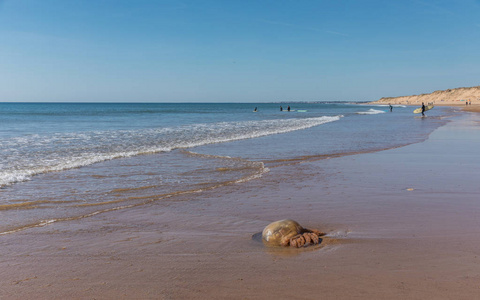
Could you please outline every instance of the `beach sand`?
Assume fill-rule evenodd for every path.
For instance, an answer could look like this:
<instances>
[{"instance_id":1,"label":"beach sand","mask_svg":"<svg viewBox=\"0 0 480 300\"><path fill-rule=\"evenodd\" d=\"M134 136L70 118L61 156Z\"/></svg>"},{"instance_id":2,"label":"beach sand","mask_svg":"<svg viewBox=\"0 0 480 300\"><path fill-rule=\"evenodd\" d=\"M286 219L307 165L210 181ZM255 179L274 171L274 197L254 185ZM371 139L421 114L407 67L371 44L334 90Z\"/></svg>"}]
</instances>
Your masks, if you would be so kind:
<instances>
[{"instance_id":1,"label":"beach sand","mask_svg":"<svg viewBox=\"0 0 480 300\"><path fill-rule=\"evenodd\" d=\"M474 87L465 87L443 90L438 90L431 93L416 95L393 97L385 97L370 103L375 104L392 104L413 105L417 106L423 103L433 103L438 106L467 106L466 102L473 105L480 105L480 86L476 86Z\"/></svg>"},{"instance_id":2,"label":"beach sand","mask_svg":"<svg viewBox=\"0 0 480 300\"><path fill-rule=\"evenodd\" d=\"M463 106L462 105L463 109L463 110L471 112L480 112L480 105L475 105L471 104L473 105Z\"/></svg>"},{"instance_id":3,"label":"beach sand","mask_svg":"<svg viewBox=\"0 0 480 300\"><path fill-rule=\"evenodd\" d=\"M424 142L400 148L277 167L260 179L191 195L187 195L126 210L114 211L75 221L61 222L0 236L0 299L334 299L475 299L480 293L480 228L479 177L480 115L466 112L448 124L438 129ZM252 237L272 221L291 218L308 228L316 228L328 233L320 245L302 249L268 248Z\"/></svg>"}]
</instances>

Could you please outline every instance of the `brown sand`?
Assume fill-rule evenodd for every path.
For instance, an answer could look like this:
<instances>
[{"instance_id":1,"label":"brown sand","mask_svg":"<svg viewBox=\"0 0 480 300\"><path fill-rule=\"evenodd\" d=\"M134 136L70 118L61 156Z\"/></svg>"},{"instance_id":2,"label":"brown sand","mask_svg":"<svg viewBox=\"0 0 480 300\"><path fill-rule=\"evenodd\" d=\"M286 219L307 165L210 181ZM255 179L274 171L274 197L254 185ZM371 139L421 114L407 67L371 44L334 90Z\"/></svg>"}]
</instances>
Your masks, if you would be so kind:
<instances>
[{"instance_id":1,"label":"brown sand","mask_svg":"<svg viewBox=\"0 0 480 300\"><path fill-rule=\"evenodd\" d=\"M426 94L406 96L394 97L385 97L371 103L376 104L392 104L415 105L421 105L422 102L426 104L429 103L434 103L435 105L452 106L467 106L466 103L474 105L480 105L480 85L475 87L466 87L451 89L437 91Z\"/></svg>"},{"instance_id":2,"label":"brown sand","mask_svg":"<svg viewBox=\"0 0 480 300\"><path fill-rule=\"evenodd\" d=\"M471 112L480 112L480 104L475 105L471 104L473 105L469 105L464 107L462 105L463 109L463 110Z\"/></svg>"},{"instance_id":3,"label":"brown sand","mask_svg":"<svg viewBox=\"0 0 480 300\"><path fill-rule=\"evenodd\" d=\"M480 293L480 227L479 178L480 114L466 114L434 132L427 141L397 149L368 154L355 155L276 168L260 179L163 203L159 202L126 210L106 213L81 220L59 223L0 236L0 299L7 299L297 299L476 299ZM252 235L261 231L269 222L291 217L307 228L316 228L330 233L319 246L300 249L265 248L261 243L252 239Z\"/></svg>"}]
</instances>

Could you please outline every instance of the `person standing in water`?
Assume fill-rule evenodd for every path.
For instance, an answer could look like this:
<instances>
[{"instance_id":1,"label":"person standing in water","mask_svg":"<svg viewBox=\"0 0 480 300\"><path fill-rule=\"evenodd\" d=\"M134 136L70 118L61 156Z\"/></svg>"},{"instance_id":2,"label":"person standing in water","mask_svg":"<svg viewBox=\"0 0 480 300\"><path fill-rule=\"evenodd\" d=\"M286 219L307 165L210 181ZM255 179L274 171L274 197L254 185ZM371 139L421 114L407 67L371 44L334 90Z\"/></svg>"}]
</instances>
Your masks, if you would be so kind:
<instances>
[{"instance_id":1,"label":"person standing in water","mask_svg":"<svg viewBox=\"0 0 480 300\"><path fill-rule=\"evenodd\" d=\"M390 112L394 111L393 110L393 106L390 104L389 103Z\"/></svg>"},{"instance_id":2,"label":"person standing in water","mask_svg":"<svg viewBox=\"0 0 480 300\"><path fill-rule=\"evenodd\" d=\"M422 103L422 108L421 106L422 110L421 109L422 116L425 116L424 111L425 113L425 106L423 102Z\"/></svg>"},{"instance_id":3,"label":"person standing in water","mask_svg":"<svg viewBox=\"0 0 480 300\"><path fill-rule=\"evenodd\" d=\"M280 111L283 111L283 107L281 105L280 107Z\"/></svg>"},{"instance_id":4,"label":"person standing in water","mask_svg":"<svg viewBox=\"0 0 480 300\"><path fill-rule=\"evenodd\" d=\"M289 111L289 113L291 109L289 105L287 108L287 111Z\"/></svg>"}]
</instances>

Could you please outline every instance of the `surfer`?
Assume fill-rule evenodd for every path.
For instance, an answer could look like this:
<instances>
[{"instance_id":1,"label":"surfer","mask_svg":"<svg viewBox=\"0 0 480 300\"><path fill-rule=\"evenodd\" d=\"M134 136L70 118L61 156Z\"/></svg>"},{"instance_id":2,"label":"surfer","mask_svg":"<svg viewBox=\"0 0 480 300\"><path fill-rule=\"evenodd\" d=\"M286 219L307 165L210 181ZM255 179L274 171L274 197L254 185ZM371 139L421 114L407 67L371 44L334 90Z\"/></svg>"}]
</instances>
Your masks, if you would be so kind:
<instances>
[{"instance_id":1,"label":"surfer","mask_svg":"<svg viewBox=\"0 0 480 300\"><path fill-rule=\"evenodd\" d=\"M422 103L422 108L421 106L422 111L421 109L422 116L425 116L424 111L425 113L425 106L423 102Z\"/></svg>"},{"instance_id":2,"label":"surfer","mask_svg":"<svg viewBox=\"0 0 480 300\"><path fill-rule=\"evenodd\" d=\"M280 111L283 111L283 107L281 105L280 107Z\"/></svg>"},{"instance_id":3,"label":"surfer","mask_svg":"<svg viewBox=\"0 0 480 300\"><path fill-rule=\"evenodd\" d=\"M289 113L291 109L289 105L287 108L287 111L289 111Z\"/></svg>"},{"instance_id":4,"label":"surfer","mask_svg":"<svg viewBox=\"0 0 480 300\"><path fill-rule=\"evenodd\" d=\"M393 108L391 104L389 104L390 112L394 111L393 110Z\"/></svg>"},{"instance_id":5,"label":"surfer","mask_svg":"<svg viewBox=\"0 0 480 300\"><path fill-rule=\"evenodd\" d=\"M257 112L257 107L255 107L254 112Z\"/></svg>"}]
</instances>

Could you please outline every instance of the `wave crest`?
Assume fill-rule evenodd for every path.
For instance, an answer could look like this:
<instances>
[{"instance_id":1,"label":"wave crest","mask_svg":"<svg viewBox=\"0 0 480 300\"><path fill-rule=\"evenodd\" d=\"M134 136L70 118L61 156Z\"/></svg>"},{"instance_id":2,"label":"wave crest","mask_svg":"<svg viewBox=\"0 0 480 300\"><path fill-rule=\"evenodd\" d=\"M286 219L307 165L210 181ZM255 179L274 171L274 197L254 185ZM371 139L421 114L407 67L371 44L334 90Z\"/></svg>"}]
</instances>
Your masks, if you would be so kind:
<instances>
[{"instance_id":1,"label":"wave crest","mask_svg":"<svg viewBox=\"0 0 480 300\"><path fill-rule=\"evenodd\" d=\"M356 114L364 115L368 115L381 114L386 112L382 110L370 109L368 111L358 112Z\"/></svg>"},{"instance_id":2,"label":"wave crest","mask_svg":"<svg viewBox=\"0 0 480 300\"><path fill-rule=\"evenodd\" d=\"M290 132L305 129L339 120L342 116L322 116L324 117L282 119L251 121L225 122L185 125L177 127L134 130L104 131L98 131L75 133L60 133L44 136L38 134L5 140L0 146L0 187L17 182L29 180L34 175L50 172L60 171L89 165L112 159L130 157L138 155L172 151L173 149L190 148L210 144L228 142Z\"/></svg>"}]
</instances>

